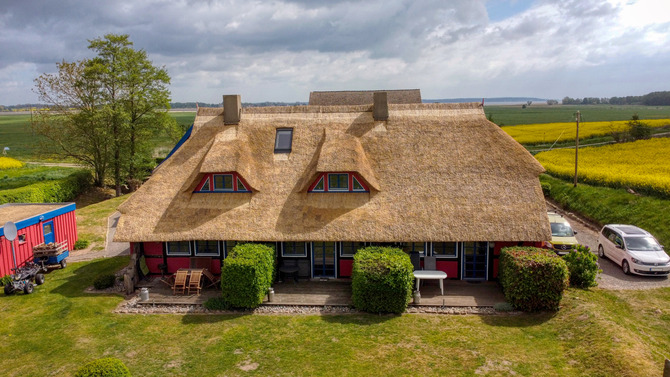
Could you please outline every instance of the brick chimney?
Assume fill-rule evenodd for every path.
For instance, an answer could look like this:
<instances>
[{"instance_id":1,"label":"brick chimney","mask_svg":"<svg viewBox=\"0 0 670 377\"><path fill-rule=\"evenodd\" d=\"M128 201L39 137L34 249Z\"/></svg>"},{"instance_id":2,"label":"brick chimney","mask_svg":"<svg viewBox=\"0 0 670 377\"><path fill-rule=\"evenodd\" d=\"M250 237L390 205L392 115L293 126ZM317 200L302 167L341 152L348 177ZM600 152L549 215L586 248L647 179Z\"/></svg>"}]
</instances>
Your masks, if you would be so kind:
<instances>
[{"instance_id":1,"label":"brick chimney","mask_svg":"<svg viewBox=\"0 0 670 377\"><path fill-rule=\"evenodd\" d=\"M241 95L223 95L224 119L224 124L227 125L239 124L241 117Z\"/></svg>"},{"instance_id":2,"label":"brick chimney","mask_svg":"<svg viewBox=\"0 0 670 377\"><path fill-rule=\"evenodd\" d=\"M387 92L373 92L373 117L375 121L387 121L389 116L388 107Z\"/></svg>"}]
</instances>

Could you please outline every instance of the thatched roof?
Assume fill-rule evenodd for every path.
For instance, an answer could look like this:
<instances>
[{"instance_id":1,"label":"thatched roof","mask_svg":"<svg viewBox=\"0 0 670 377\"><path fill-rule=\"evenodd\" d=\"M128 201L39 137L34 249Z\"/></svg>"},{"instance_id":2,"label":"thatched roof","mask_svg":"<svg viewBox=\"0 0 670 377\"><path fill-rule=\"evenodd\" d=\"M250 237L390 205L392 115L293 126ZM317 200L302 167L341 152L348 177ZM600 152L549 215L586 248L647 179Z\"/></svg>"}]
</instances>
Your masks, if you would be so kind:
<instances>
[{"instance_id":1,"label":"thatched roof","mask_svg":"<svg viewBox=\"0 0 670 377\"><path fill-rule=\"evenodd\" d=\"M309 105L327 106L338 105L367 105L373 103L373 94L376 90L370 90L366 91L318 91L310 92ZM388 103L393 104L418 104L422 103L421 95L419 89L403 89L401 90L383 90L387 93Z\"/></svg>"},{"instance_id":2,"label":"thatched roof","mask_svg":"<svg viewBox=\"0 0 670 377\"><path fill-rule=\"evenodd\" d=\"M43 214L62 207L70 205L72 203L56 203L52 204L32 203L8 203L6 204L0 205L0 227L3 227L7 221L11 221L15 223L35 216Z\"/></svg>"},{"instance_id":3,"label":"thatched roof","mask_svg":"<svg viewBox=\"0 0 670 377\"><path fill-rule=\"evenodd\" d=\"M372 106L312 106L244 108L239 125L224 125L221 108L200 108L190 138L154 172L153 176L118 209L121 213L115 239L121 241L215 240L292 241L541 241L551 239L546 210L538 176L544 169L528 152L497 126L486 119L480 103L464 104L431 104L389 105L388 121L373 121ZM370 186L370 193L307 193L308 188L321 171L356 171ZM205 172L237 171L252 187L252 193L192 193ZM294 128L292 153L274 154L276 128Z\"/></svg>"}]
</instances>

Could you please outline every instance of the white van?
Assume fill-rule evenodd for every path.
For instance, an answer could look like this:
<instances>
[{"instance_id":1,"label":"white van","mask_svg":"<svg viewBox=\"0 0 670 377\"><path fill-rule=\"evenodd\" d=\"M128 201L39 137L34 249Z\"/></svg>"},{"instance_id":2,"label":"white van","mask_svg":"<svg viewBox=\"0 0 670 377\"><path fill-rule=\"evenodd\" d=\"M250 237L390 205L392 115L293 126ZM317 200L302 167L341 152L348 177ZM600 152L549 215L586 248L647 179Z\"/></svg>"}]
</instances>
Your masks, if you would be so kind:
<instances>
[{"instance_id":1,"label":"white van","mask_svg":"<svg viewBox=\"0 0 670 377\"><path fill-rule=\"evenodd\" d=\"M613 224L609 224L604 226L599 234L597 241L598 247L598 254L601 258L606 257L620 265L624 273L628 274L632 273L640 275L666 275L670 274L670 258L664 249L650 233L638 227L631 225Z\"/></svg>"}]
</instances>

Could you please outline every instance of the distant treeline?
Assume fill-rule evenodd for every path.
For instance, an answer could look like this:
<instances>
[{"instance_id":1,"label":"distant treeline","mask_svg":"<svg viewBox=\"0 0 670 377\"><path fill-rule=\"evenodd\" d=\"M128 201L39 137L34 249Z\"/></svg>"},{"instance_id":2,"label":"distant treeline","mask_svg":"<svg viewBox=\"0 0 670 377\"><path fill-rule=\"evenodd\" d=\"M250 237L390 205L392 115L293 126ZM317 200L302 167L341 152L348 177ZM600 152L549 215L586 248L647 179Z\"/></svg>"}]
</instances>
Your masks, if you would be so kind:
<instances>
[{"instance_id":1,"label":"distant treeline","mask_svg":"<svg viewBox=\"0 0 670 377\"><path fill-rule=\"evenodd\" d=\"M583 104L581 105L598 104L625 105L665 106L670 106L670 91L661 91L659 92L653 92L645 95L639 96L613 97L608 98L586 97L582 99L578 98L564 97L561 103L564 105L570 105Z\"/></svg>"}]
</instances>

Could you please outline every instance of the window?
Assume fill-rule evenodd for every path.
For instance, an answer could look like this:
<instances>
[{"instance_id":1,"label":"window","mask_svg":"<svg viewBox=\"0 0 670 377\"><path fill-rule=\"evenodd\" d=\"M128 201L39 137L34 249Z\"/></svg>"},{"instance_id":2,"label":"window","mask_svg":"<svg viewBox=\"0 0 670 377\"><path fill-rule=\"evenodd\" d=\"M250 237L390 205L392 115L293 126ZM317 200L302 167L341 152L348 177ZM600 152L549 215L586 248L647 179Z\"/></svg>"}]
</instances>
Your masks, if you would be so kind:
<instances>
[{"instance_id":1,"label":"window","mask_svg":"<svg viewBox=\"0 0 670 377\"><path fill-rule=\"evenodd\" d=\"M314 182L309 188L308 192L369 192L368 187L363 182L363 180L354 173L350 173L324 173L318 176Z\"/></svg>"},{"instance_id":2,"label":"window","mask_svg":"<svg viewBox=\"0 0 670 377\"><path fill-rule=\"evenodd\" d=\"M306 246L306 242L282 242L282 257L303 257L307 256Z\"/></svg>"},{"instance_id":3,"label":"window","mask_svg":"<svg viewBox=\"0 0 670 377\"><path fill-rule=\"evenodd\" d=\"M201 191L210 191L210 181L209 177L207 177L204 184L202 186Z\"/></svg>"},{"instance_id":4,"label":"window","mask_svg":"<svg viewBox=\"0 0 670 377\"><path fill-rule=\"evenodd\" d=\"M324 182L325 178L323 177L321 177L318 181L317 183L312 190L315 191L324 191Z\"/></svg>"},{"instance_id":5,"label":"window","mask_svg":"<svg viewBox=\"0 0 670 377\"><path fill-rule=\"evenodd\" d=\"M353 257L356 252L361 248L365 247L365 243L363 242L340 242L340 256L343 257Z\"/></svg>"},{"instance_id":6,"label":"window","mask_svg":"<svg viewBox=\"0 0 670 377\"><path fill-rule=\"evenodd\" d=\"M169 256L190 256L191 252L190 250L191 246L189 241L172 241L170 242L166 242L166 254Z\"/></svg>"},{"instance_id":7,"label":"window","mask_svg":"<svg viewBox=\"0 0 670 377\"><path fill-rule=\"evenodd\" d=\"M457 257L457 248L458 244L455 242L432 242L432 248L433 256L440 257Z\"/></svg>"},{"instance_id":8,"label":"window","mask_svg":"<svg viewBox=\"0 0 670 377\"><path fill-rule=\"evenodd\" d=\"M26 241L26 234L20 234L22 235L18 235L18 240L19 244L25 243Z\"/></svg>"},{"instance_id":9,"label":"window","mask_svg":"<svg viewBox=\"0 0 670 377\"><path fill-rule=\"evenodd\" d=\"M409 242L407 243L402 243L399 245L405 252L409 253L414 252L418 252L421 256L425 256L425 243L423 242Z\"/></svg>"},{"instance_id":10,"label":"window","mask_svg":"<svg viewBox=\"0 0 670 377\"><path fill-rule=\"evenodd\" d=\"M240 192L245 193L252 192L239 174L232 172L230 173L210 173L205 175L197 186L194 192L199 193L222 192Z\"/></svg>"},{"instance_id":11,"label":"window","mask_svg":"<svg viewBox=\"0 0 670 377\"><path fill-rule=\"evenodd\" d=\"M348 174L328 174L328 187L329 191L349 191L349 185Z\"/></svg>"},{"instance_id":12,"label":"window","mask_svg":"<svg viewBox=\"0 0 670 377\"><path fill-rule=\"evenodd\" d=\"M289 128L278 128L276 131L276 136L274 153L290 153L292 149L292 139L293 129Z\"/></svg>"},{"instance_id":13,"label":"window","mask_svg":"<svg viewBox=\"0 0 670 377\"><path fill-rule=\"evenodd\" d=\"M216 174L213 176L214 180L214 191L233 191L233 176L230 174L220 175Z\"/></svg>"},{"instance_id":14,"label":"window","mask_svg":"<svg viewBox=\"0 0 670 377\"><path fill-rule=\"evenodd\" d=\"M367 191L365 188L358 180L355 176L352 176L352 191Z\"/></svg>"},{"instance_id":15,"label":"window","mask_svg":"<svg viewBox=\"0 0 670 377\"><path fill-rule=\"evenodd\" d=\"M209 240L205 241L195 241L195 256L214 256L218 257L220 254L219 241L214 241Z\"/></svg>"}]
</instances>

